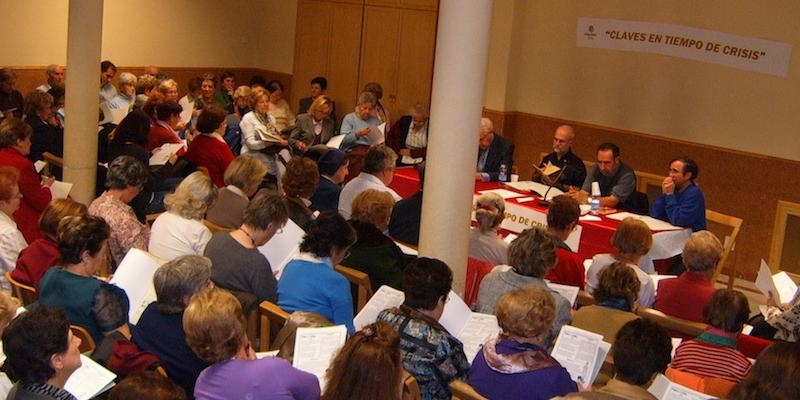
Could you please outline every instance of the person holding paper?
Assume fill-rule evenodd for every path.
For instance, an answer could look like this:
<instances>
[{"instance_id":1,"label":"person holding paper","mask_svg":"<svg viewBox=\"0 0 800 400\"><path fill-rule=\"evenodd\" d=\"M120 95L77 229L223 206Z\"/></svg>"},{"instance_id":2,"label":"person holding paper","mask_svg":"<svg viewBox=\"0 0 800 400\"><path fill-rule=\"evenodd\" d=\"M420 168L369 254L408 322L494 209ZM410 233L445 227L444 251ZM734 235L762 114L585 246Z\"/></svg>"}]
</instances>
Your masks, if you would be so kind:
<instances>
[{"instance_id":1,"label":"person holding paper","mask_svg":"<svg viewBox=\"0 0 800 400\"><path fill-rule=\"evenodd\" d=\"M335 133L335 121L330 116L333 109L333 100L325 95L320 95L311 104L307 113L302 113L298 115L294 126L292 127L289 142L290 146L299 154L305 153L306 149L311 146L317 144L326 144Z\"/></svg>"},{"instance_id":2,"label":"person holding paper","mask_svg":"<svg viewBox=\"0 0 800 400\"><path fill-rule=\"evenodd\" d=\"M275 125L275 118L269 114L270 95L264 88L254 88L251 93L252 100L254 109L243 116L240 125L242 133L242 143L241 154L251 153L267 166L269 175L276 179L276 185L285 168L284 164L290 156L286 147L288 147L288 141L282 137Z\"/></svg>"},{"instance_id":3,"label":"person holding paper","mask_svg":"<svg viewBox=\"0 0 800 400\"><path fill-rule=\"evenodd\" d=\"M544 343L555 317L555 303L548 290L540 287L528 286L521 289L506 293L498 300L495 311L501 331L499 337L486 343L473 361L467 382L483 396L494 399L549 399L553 397L577 391L578 387L569 374L544 348Z\"/></svg>"},{"instance_id":4,"label":"person holding paper","mask_svg":"<svg viewBox=\"0 0 800 400\"><path fill-rule=\"evenodd\" d=\"M582 159L572 152L572 145L574 141L575 135L573 128L568 125L562 125L557 127L554 133L553 144L553 151L545 156L541 161L538 167L539 170L543 170L549 164L557 167L564 172L559 175L557 171L549 176L542 174L535 169L532 181L540 181L548 185L553 184L557 188L565 192L569 191L569 187L581 187L586 177L586 167ZM558 182L554 182L555 178L551 178L554 174L558 176Z\"/></svg>"},{"instance_id":5,"label":"person holding paper","mask_svg":"<svg viewBox=\"0 0 800 400\"><path fill-rule=\"evenodd\" d=\"M28 245L22 234L18 229L13 217L14 212L20 207L21 194L17 183L19 175L18 171L12 167L0 167L0 273L13 272L14 268L18 261L20 252ZM0 279L0 287L7 293L11 293L11 286L4 275Z\"/></svg>"},{"instance_id":6,"label":"person holding paper","mask_svg":"<svg viewBox=\"0 0 800 400\"><path fill-rule=\"evenodd\" d=\"M288 263L284 269L278 284L278 305L289 313L295 310L317 312L335 324L345 324L351 334L355 331L353 323L353 300L350 290L350 284L344 276L332 269L348 256L350 247L356 242L356 232L337 212L327 211L320 214L315 220L311 222L301 243L299 256Z\"/></svg>"},{"instance_id":7,"label":"person holding paper","mask_svg":"<svg viewBox=\"0 0 800 400\"><path fill-rule=\"evenodd\" d=\"M692 234L684 245L682 256L684 264L687 270L677 278L663 279L659 281L653 308L672 316L698 322L704 322L703 310L715 292L715 288L711 280L715 270L722 257L723 247L718 238L709 231L700 231Z\"/></svg>"},{"instance_id":8,"label":"person holding paper","mask_svg":"<svg viewBox=\"0 0 800 400\"><path fill-rule=\"evenodd\" d=\"M551 200L547 215L548 232L556 239L556 252L558 260L556 265L545 277L549 282L577 287L582 291L585 287L585 269L582 261L578 256L565 242L577 226L580 214L579 205L575 199L565 195L558 195Z\"/></svg>"},{"instance_id":9,"label":"person holding paper","mask_svg":"<svg viewBox=\"0 0 800 400\"><path fill-rule=\"evenodd\" d=\"M4 367L12 379L19 380L9 392L7 399L16 400L35 399L76 400L76 397L64 389L67 380L82 365L80 350L81 339L73 335L70 329L70 323L61 309L48 307L38 307L15 318L4 331L2 335L3 348L6 358Z\"/></svg>"},{"instance_id":10,"label":"person holding paper","mask_svg":"<svg viewBox=\"0 0 800 400\"><path fill-rule=\"evenodd\" d=\"M494 132L493 124L491 120L487 118L481 118L479 132L479 145L475 178L476 181L495 181L502 180L507 181L511 173L513 165L514 144ZM499 179L501 167L505 165L505 172L506 178Z\"/></svg>"},{"instance_id":11,"label":"person holding paper","mask_svg":"<svg viewBox=\"0 0 800 400\"><path fill-rule=\"evenodd\" d=\"M230 232L225 231L214 234L206 246L204 255L212 260L212 279L216 285L226 289L254 294L260 302L264 300L275 302L277 298L277 282L268 259L257 249L265 244L276 234L281 232L288 219L288 210L284 199L276 194L271 194L265 190L259 192L248 205L244 212L243 220L239 228Z\"/></svg>"},{"instance_id":12,"label":"person holding paper","mask_svg":"<svg viewBox=\"0 0 800 400\"><path fill-rule=\"evenodd\" d=\"M800 399L800 380L796 379L796 374L789 375L789 371L797 371L800 367L800 348L797 344L777 341L759 354L749 375L732 389L727 398L731 400L776 399Z\"/></svg>"},{"instance_id":13,"label":"person holding paper","mask_svg":"<svg viewBox=\"0 0 800 400\"><path fill-rule=\"evenodd\" d=\"M652 217L666 221L676 226L689 227L695 232L706 229L705 201L703 192L695 183L699 170L695 161L687 157L678 157L670 161L669 168L669 174L662 183L662 195L657 198L652 207L650 213Z\"/></svg>"},{"instance_id":14,"label":"person holding paper","mask_svg":"<svg viewBox=\"0 0 800 400\"><path fill-rule=\"evenodd\" d=\"M186 343L186 336L182 320L185 309L193 296L214 287L211 277L211 263L208 258L197 256L181 256L159 267L153 275L153 284L157 300L147 305L136 325L132 326L132 340L140 349L155 354L162 363L169 377L183 389L189 398L192 398L196 379L200 372L209 365L197 357Z\"/></svg>"},{"instance_id":15,"label":"person holding paper","mask_svg":"<svg viewBox=\"0 0 800 400\"><path fill-rule=\"evenodd\" d=\"M493 270L481 281L478 294L477 312L490 314L494 312L497 301L504 293L521 288L525 286L534 285L549 291L555 303L556 315L553 325L544 342L547 348L551 348L563 325L571 323L571 307L570 302L554 290L549 288L543 278L556 263L555 239L543 229L538 226L524 231L509 245L508 258L510 268L497 267Z\"/></svg>"},{"instance_id":16,"label":"person holding paper","mask_svg":"<svg viewBox=\"0 0 800 400\"><path fill-rule=\"evenodd\" d=\"M775 295L771 294L767 297L767 311L763 321L754 324L754 328L751 334L757 336L769 339L776 339L791 342L796 342L800 341L800 289L798 289L792 299L789 303L778 304L775 299Z\"/></svg>"},{"instance_id":17,"label":"person holding paper","mask_svg":"<svg viewBox=\"0 0 800 400\"><path fill-rule=\"evenodd\" d=\"M729 289L719 289L714 294L704 309L705 322L711 326L707 330L692 340L685 340L677 348L671 364L671 368L705 377L717 377L733 382L740 382L746 377L750 370L751 364L747 357L737 349L737 339L749 317L749 304L746 296L741 292Z\"/></svg>"},{"instance_id":18,"label":"person holding paper","mask_svg":"<svg viewBox=\"0 0 800 400\"><path fill-rule=\"evenodd\" d=\"M164 144L173 143L183 143L176 130L181 122L181 116L182 108L176 101L168 100L163 100L155 103L155 118L148 134L148 143L147 147L148 151L152 152ZM182 155L186 150L182 148L177 154Z\"/></svg>"},{"instance_id":19,"label":"person holding paper","mask_svg":"<svg viewBox=\"0 0 800 400\"><path fill-rule=\"evenodd\" d=\"M345 135L341 145L342 149L349 149L358 145L369 146L371 144L368 136L372 127L380 125L381 121L376 117L371 114L375 108L377 100L373 93L366 91L358 95L355 111L345 116L340 127L340 134Z\"/></svg>"},{"instance_id":20,"label":"person holding paper","mask_svg":"<svg viewBox=\"0 0 800 400\"><path fill-rule=\"evenodd\" d=\"M624 263L616 261L604 269L600 274L599 286L593 294L597 304L580 307L575 313L571 325L603 336L603 340L613 345L617 333L622 326L631 320L639 318L633 311L641 284L635 272Z\"/></svg>"},{"instance_id":21,"label":"person holding paper","mask_svg":"<svg viewBox=\"0 0 800 400\"><path fill-rule=\"evenodd\" d=\"M56 264L60 257L57 240L57 229L61 220L67 217L87 215L87 207L83 204L70 199L55 199L45 208L39 221L39 228L43 236L24 248L19 254L15 267L11 273L12 278L26 285L31 286L38 290L40 281L49 268ZM11 243L4 239L4 243Z\"/></svg>"},{"instance_id":22,"label":"person holding paper","mask_svg":"<svg viewBox=\"0 0 800 400\"><path fill-rule=\"evenodd\" d=\"M225 186L219 190L217 201L213 203L206 214L206 219L225 228L236 228L241 224L244 211L249 203L251 197L255 195L267 171L267 167L256 158L250 155L240 155L227 168L223 177Z\"/></svg>"},{"instance_id":23,"label":"person holding paper","mask_svg":"<svg viewBox=\"0 0 800 400\"><path fill-rule=\"evenodd\" d=\"M505 202L502 197L494 193L484 193L477 198L475 206L475 217L478 226L471 229L469 244L469 256L473 258L485 261L495 265L504 265L508 263L508 244L499 235L498 231L502 222L505 217Z\"/></svg>"},{"instance_id":24,"label":"person holding paper","mask_svg":"<svg viewBox=\"0 0 800 400\"><path fill-rule=\"evenodd\" d=\"M97 317L101 307L108 305L97 302L97 297L101 287L105 287L111 290L124 290L95 277L101 269L108 261L107 257L110 228L101 217L88 216L68 217L59 224L58 237L58 245L63 265L50 268L41 280L39 288L39 305L64 308L70 323L85 328L98 343L103 336Z\"/></svg>"},{"instance_id":25,"label":"person holding paper","mask_svg":"<svg viewBox=\"0 0 800 400\"><path fill-rule=\"evenodd\" d=\"M392 149L384 145L378 145L370 148L367 152L363 160L363 171L358 176L347 183L342 190L340 195L338 209L339 213L345 218L350 218L352 202L358 194L367 189L374 189L387 192L391 194L395 201L399 201L401 198L394 190L388 187L394 176L395 164L397 156Z\"/></svg>"},{"instance_id":26,"label":"person holding paper","mask_svg":"<svg viewBox=\"0 0 800 400\"><path fill-rule=\"evenodd\" d=\"M438 321L442 315L452 287L452 270L443 262L436 259L421 257L407 266L403 274L403 284L404 300L402 306L381 311L377 317L377 321L385 321L392 325L400 334L400 343L405 370L415 377L420 388L422 399L427 400L452 398L448 386L454 379L465 379L470 365L463 351L463 344L442 326Z\"/></svg>"},{"instance_id":27,"label":"person holding paper","mask_svg":"<svg viewBox=\"0 0 800 400\"><path fill-rule=\"evenodd\" d=\"M387 134L386 140L386 144L396 152L404 159L406 157L412 160L425 158L428 140L429 115L427 106L418 102L411 107L409 115L402 116L392 127ZM402 159L398 159L398 165L404 165Z\"/></svg>"},{"instance_id":28,"label":"person holding paper","mask_svg":"<svg viewBox=\"0 0 800 400\"><path fill-rule=\"evenodd\" d=\"M636 189L636 177L633 170L620 160L620 150L618 146L612 143L604 143L597 147L597 163L589 172L580 189L570 190L568 194L583 204L587 204L592 190L592 182L598 182L600 189L600 207L626 209L626 201Z\"/></svg>"},{"instance_id":29,"label":"person holding paper","mask_svg":"<svg viewBox=\"0 0 800 400\"><path fill-rule=\"evenodd\" d=\"M381 321L367 326L350 337L332 361L327 373L327 380L326 389L320 400L337 400L341 399L356 400L401 400L402 388L403 367L400 346L400 339L398 334L389 323Z\"/></svg>"},{"instance_id":30,"label":"person holding paper","mask_svg":"<svg viewBox=\"0 0 800 400\"><path fill-rule=\"evenodd\" d=\"M293 399L300 400L315 400L319 398L320 388L316 375L296 369L282 358L268 357L258 359L245 332L245 318L239 301L229 292L219 289L213 289L194 296L183 314L183 323L186 333L186 342L198 357L211 365L201 372L194 388L194 396L200 399L211 400L242 399L263 400Z\"/></svg>"},{"instance_id":31,"label":"person holding paper","mask_svg":"<svg viewBox=\"0 0 800 400\"><path fill-rule=\"evenodd\" d=\"M41 213L51 200L52 196L50 188L55 179L51 177L44 176L40 178L33 164L26 156L30 153L32 128L21 120L14 118L7 118L0 123L0 166L15 167L19 172L18 186L22 197L18 210L14 214L14 218L27 243L31 243L42 236L38 229L38 221Z\"/></svg>"},{"instance_id":32,"label":"person holding paper","mask_svg":"<svg viewBox=\"0 0 800 400\"><path fill-rule=\"evenodd\" d=\"M182 255L202 255L212 235L209 229L204 225L202 221L207 209L217 199L217 189L209 176L202 172L196 171L189 175L179 184L174 193L168 194L164 201L167 211L159 215L153 223L148 247L151 254L164 260L171 260Z\"/></svg>"},{"instance_id":33,"label":"person holding paper","mask_svg":"<svg viewBox=\"0 0 800 400\"><path fill-rule=\"evenodd\" d=\"M649 307L653 304L655 295L655 286L652 279L638 265L641 258L650 251L652 244L652 234L648 226L642 221L628 216L619 224L611 239L612 245L616 250L614 254L606 253L597 255L593 257L591 265L587 272L587 290L593 294L599 285L599 274L606 267L616 261L624 262L635 271L640 281L641 285L637 299L636 306L642 306Z\"/></svg>"},{"instance_id":34,"label":"person holding paper","mask_svg":"<svg viewBox=\"0 0 800 400\"><path fill-rule=\"evenodd\" d=\"M554 398L559 399L617 400L615 399L656 400L656 397L649 393L647 389L658 374L665 371L670 361L672 346L668 333L662 328L653 322L642 319L635 319L625 324L616 335L613 357L615 372L614 377L603 387L595 391L568 394L567 396Z\"/></svg>"}]
</instances>

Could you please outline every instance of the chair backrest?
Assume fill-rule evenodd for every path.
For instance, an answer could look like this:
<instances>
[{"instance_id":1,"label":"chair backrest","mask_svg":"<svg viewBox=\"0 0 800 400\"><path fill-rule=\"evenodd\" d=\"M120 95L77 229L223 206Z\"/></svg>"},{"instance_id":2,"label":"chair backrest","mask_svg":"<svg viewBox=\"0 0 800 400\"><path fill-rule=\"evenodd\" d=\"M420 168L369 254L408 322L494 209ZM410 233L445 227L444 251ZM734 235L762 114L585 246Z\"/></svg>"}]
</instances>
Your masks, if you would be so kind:
<instances>
[{"instance_id":1,"label":"chair backrest","mask_svg":"<svg viewBox=\"0 0 800 400\"><path fill-rule=\"evenodd\" d=\"M74 335L81 339L81 344L79 347L79 351L83 354L90 354L95 350L96 344L93 338L89 332L84 328L80 326L76 325L70 325L70 329Z\"/></svg>"},{"instance_id":2,"label":"chair backrest","mask_svg":"<svg viewBox=\"0 0 800 400\"><path fill-rule=\"evenodd\" d=\"M212 222L207 219L203 219L203 223L211 232L213 234L220 232L229 232L235 229L236 228L229 228L219 225L216 224Z\"/></svg>"},{"instance_id":3,"label":"chair backrest","mask_svg":"<svg viewBox=\"0 0 800 400\"><path fill-rule=\"evenodd\" d=\"M26 306L38 300L38 295L35 288L21 283L13 279L10 272L6 272L5 275L6 280L9 282L12 288L12 295L18 299Z\"/></svg>"},{"instance_id":4,"label":"chair backrest","mask_svg":"<svg viewBox=\"0 0 800 400\"><path fill-rule=\"evenodd\" d=\"M479 394L475 389L465 382L460 380L455 380L450 383L449 387L452 395L452 399L463 400L487 400L487 398Z\"/></svg>"},{"instance_id":5,"label":"chair backrest","mask_svg":"<svg viewBox=\"0 0 800 400\"><path fill-rule=\"evenodd\" d=\"M480 284L484 277L491 272L494 267L492 263L477 259L472 257L468 257L467 262L467 274L465 284L465 292L464 300L467 305L471 307L477 304L478 295Z\"/></svg>"},{"instance_id":6,"label":"chair backrest","mask_svg":"<svg viewBox=\"0 0 800 400\"><path fill-rule=\"evenodd\" d=\"M48 166L55 166L61 168L63 168L64 164L64 161L62 157L59 157L49 152L44 152L42 155L43 159L47 162Z\"/></svg>"},{"instance_id":7,"label":"chair backrest","mask_svg":"<svg viewBox=\"0 0 800 400\"><path fill-rule=\"evenodd\" d=\"M402 400L421 400L421 393L417 382L414 376L410 375L409 373L404 370L403 373L403 387Z\"/></svg>"},{"instance_id":8,"label":"chair backrest","mask_svg":"<svg viewBox=\"0 0 800 400\"><path fill-rule=\"evenodd\" d=\"M576 304L578 308L584 306L592 305L596 304L596 300L592 294L584 290L580 290L576 299Z\"/></svg>"},{"instance_id":9,"label":"chair backrest","mask_svg":"<svg viewBox=\"0 0 800 400\"><path fill-rule=\"evenodd\" d=\"M356 311L360 311L366 304L372 296L374 294L369 276L363 272L352 268L341 265L336 265L334 269L345 277L350 282L356 285L358 290L357 300L356 303L357 307Z\"/></svg>"},{"instance_id":10,"label":"chair backrest","mask_svg":"<svg viewBox=\"0 0 800 400\"><path fill-rule=\"evenodd\" d=\"M662 184L666 176L639 171L634 171L637 179L637 184L636 191L646 194L648 198L648 209L652 207L652 203L662 194Z\"/></svg>"},{"instance_id":11,"label":"chair backrest","mask_svg":"<svg viewBox=\"0 0 800 400\"><path fill-rule=\"evenodd\" d=\"M150 213L152 214L148 214L145 216L147 225L151 227L154 222L162 213Z\"/></svg>"},{"instance_id":12,"label":"chair backrest","mask_svg":"<svg viewBox=\"0 0 800 400\"><path fill-rule=\"evenodd\" d=\"M636 314L642 318L649 320L666 329L671 332L675 332L684 337L695 337L702 333L706 330L707 325L702 323L687 320L680 318L667 315L660 311L651 308L643 307L638 307L636 310Z\"/></svg>"},{"instance_id":13,"label":"chair backrest","mask_svg":"<svg viewBox=\"0 0 800 400\"><path fill-rule=\"evenodd\" d=\"M708 224L708 230L715 234L723 244L723 253L720 261L717 266L712 277L711 282L715 282L724 268L728 268L728 288L732 290L736 272L735 263L731 254L740 230L743 220L739 218L706 209L706 217Z\"/></svg>"},{"instance_id":14,"label":"chair backrest","mask_svg":"<svg viewBox=\"0 0 800 400\"><path fill-rule=\"evenodd\" d=\"M664 375L671 381L694 390L707 394L714 397L723 398L727 397L730 391L736 383L722 378L714 377L705 377L688 372L678 370L671 367L668 367Z\"/></svg>"},{"instance_id":15,"label":"chair backrest","mask_svg":"<svg viewBox=\"0 0 800 400\"><path fill-rule=\"evenodd\" d=\"M289 317L289 313L282 309L276 304L265 300L260 303L259 308L260 319L259 338L259 351L266 351L270 348L271 335L273 331L276 332L284 325Z\"/></svg>"}]
</instances>

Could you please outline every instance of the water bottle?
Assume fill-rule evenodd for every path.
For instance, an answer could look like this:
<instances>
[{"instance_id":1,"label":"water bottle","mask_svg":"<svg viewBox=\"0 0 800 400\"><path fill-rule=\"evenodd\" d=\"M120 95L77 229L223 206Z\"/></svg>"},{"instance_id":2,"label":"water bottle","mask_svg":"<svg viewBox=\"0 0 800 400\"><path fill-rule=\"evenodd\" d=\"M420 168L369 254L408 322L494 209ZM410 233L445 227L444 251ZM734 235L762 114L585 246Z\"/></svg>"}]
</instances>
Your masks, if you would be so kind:
<instances>
[{"instance_id":1,"label":"water bottle","mask_svg":"<svg viewBox=\"0 0 800 400\"><path fill-rule=\"evenodd\" d=\"M498 180L501 182L506 182L507 180L507 166L504 164L503 163L500 167L498 176Z\"/></svg>"},{"instance_id":2,"label":"water bottle","mask_svg":"<svg viewBox=\"0 0 800 400\"><path fill-rule=\"evenodd\" d=\"M598 195L592 195L590 201L590 214L593 215L599 215L600 207L600 196Z\"/></svg>"}]
</instances>

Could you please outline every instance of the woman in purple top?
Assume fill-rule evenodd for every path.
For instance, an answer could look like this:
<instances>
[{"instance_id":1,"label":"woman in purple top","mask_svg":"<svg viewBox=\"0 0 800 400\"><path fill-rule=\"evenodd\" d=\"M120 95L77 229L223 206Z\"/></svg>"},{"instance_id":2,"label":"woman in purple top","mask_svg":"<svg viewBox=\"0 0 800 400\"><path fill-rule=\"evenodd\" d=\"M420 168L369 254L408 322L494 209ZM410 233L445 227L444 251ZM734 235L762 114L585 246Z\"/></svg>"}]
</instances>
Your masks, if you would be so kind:
<instances>
[{"instance_id":1,"label":"woman in purple top","mask_svg":"<svg viewBox=\"0 0 800 400\"><path fill-rule=\"evenodd\" d=\"M542 347L555 317L555 304L551 294L546 289L536 286L527 286L505 294L497 302L495 311L501 331L499 338L488 341L475 358L468 376L468 383L483 396L492 399L549 399L555 396L561 396L578 390L577 384L571 380L569 373Z\"/></svg>"},{"instance_id":2,"label":"woman in purple top","mask_svg":"<svg viewBox=\"0 0 800 400\"><path fill-rule=\"evenodd\" d=\"M242 399L263 400L303 399L316 400L320 395L320 386L316 376L296 369L283 359L272 357L256 359L255 354L245 333L245 320L239 301L230 293L221 289L214 289L197 295L191 301L184 314L183 321L187 343L200 359L213 364L204 370L197 379L194 394L196 398L208 400Z\"/></svg>"}]
</instances>

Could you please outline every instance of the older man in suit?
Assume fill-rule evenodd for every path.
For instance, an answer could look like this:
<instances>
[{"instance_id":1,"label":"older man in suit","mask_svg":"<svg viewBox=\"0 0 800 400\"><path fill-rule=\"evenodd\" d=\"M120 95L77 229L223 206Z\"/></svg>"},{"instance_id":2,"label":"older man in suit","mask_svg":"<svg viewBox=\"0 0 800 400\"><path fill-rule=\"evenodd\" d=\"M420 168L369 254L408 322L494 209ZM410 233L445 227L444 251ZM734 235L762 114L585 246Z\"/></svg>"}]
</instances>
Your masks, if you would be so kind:
<instances>
[{"instance_id":1,"label":"older man in suit","mask_svg":"<svg viewBox=\"0 0 800 400\"><path fill-rule=\"evenodd\" d=\"M480 122L480 132L479 147L476 170L475 179L482 181L498 181L502 167L505 167L505 176L502 180L506 181L510 175L513 163L513 158L514 146L511 142L495 133L492 122L487 118L482 118Z\"/></svg>"}]
</instances>

